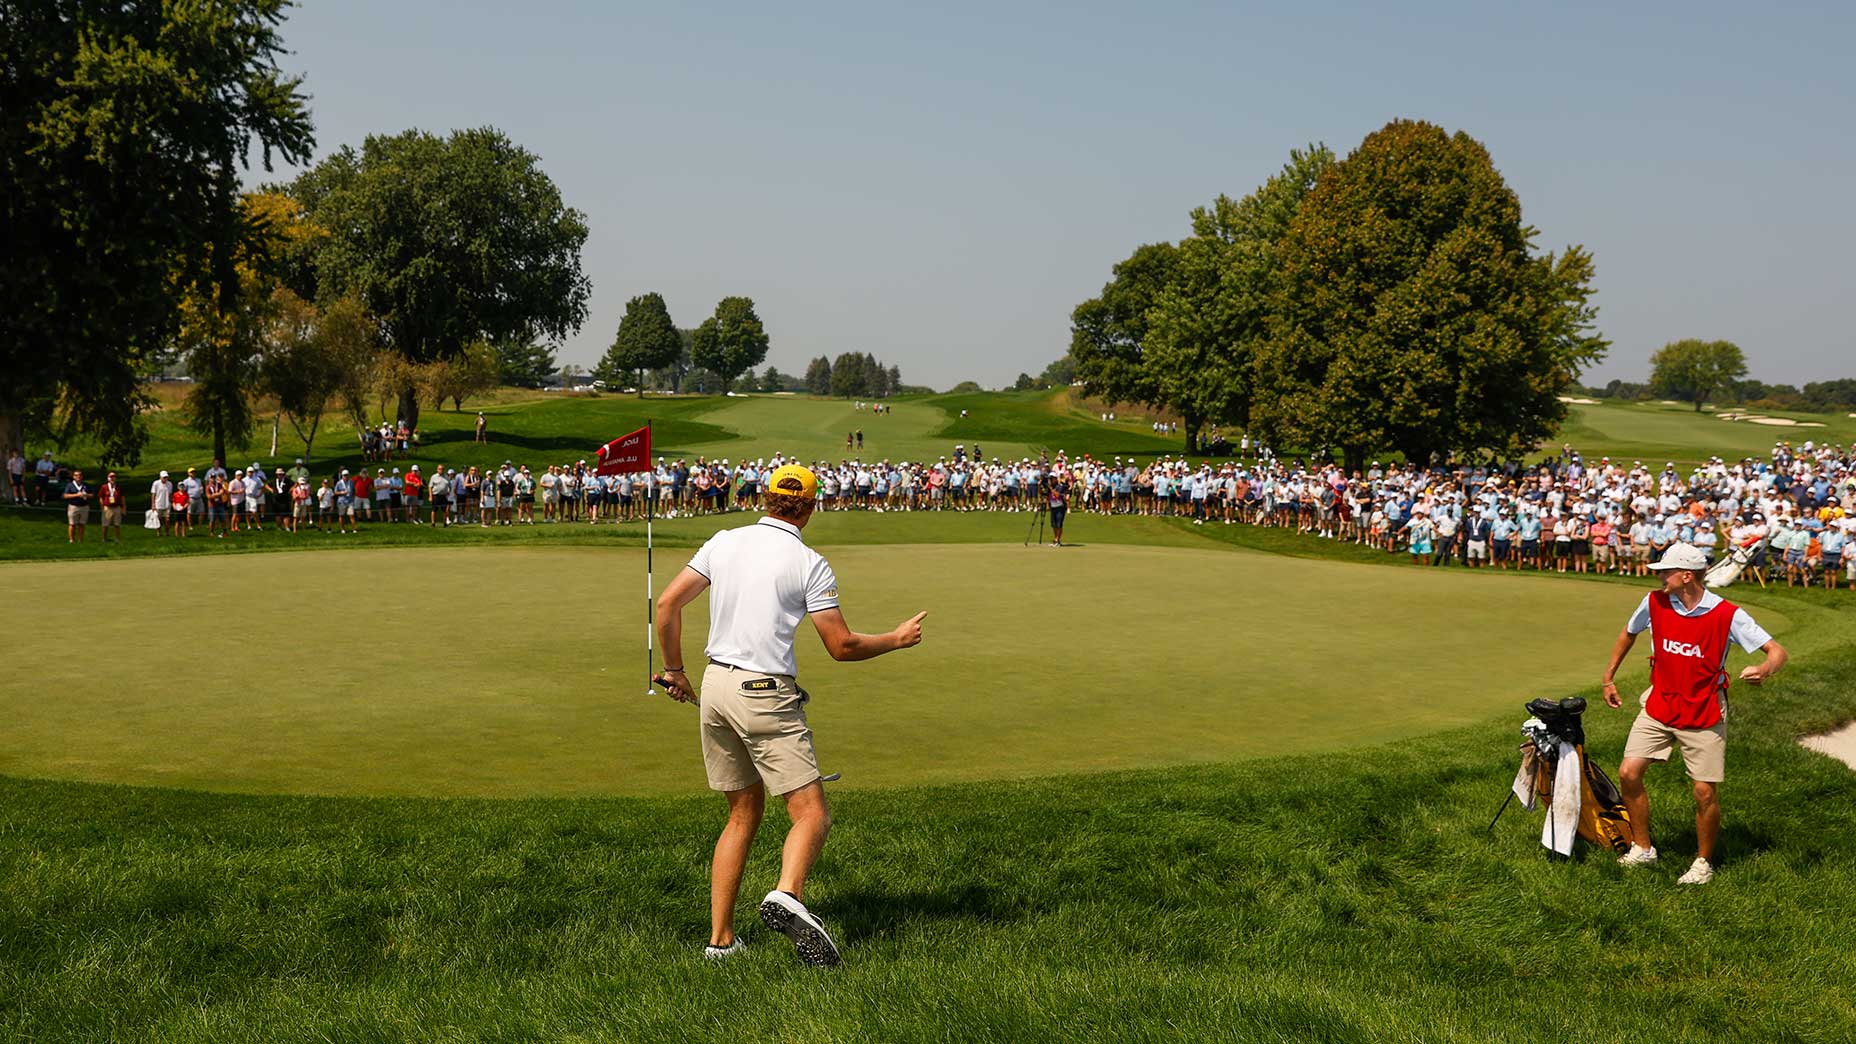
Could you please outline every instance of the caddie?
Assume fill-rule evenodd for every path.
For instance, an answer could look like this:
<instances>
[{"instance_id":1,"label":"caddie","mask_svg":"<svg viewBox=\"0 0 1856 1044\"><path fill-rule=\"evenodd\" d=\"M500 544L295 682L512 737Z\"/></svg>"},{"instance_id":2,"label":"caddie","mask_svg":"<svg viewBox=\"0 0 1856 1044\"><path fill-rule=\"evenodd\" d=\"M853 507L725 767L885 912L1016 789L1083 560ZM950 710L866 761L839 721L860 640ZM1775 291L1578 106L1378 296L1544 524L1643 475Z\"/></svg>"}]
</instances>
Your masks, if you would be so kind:
<instances>
[{"instance_id":1,"label":"caddie","mask_svg":"<svg viewBox=\"0 0 1856 1044\"><path fill-rule=\"evenodd\" d=\"M1702 884L1711 880L1721 817L1716 786L1724 780L1728 677L1726 665L1730 641L1747 653L1764 652L1765 661L1742 668L1738 679L1759 686L1784 666L1789 655L1746 611L1704 587L1707 555L1691 544L1677 542L1648 568L1661 573L1661 589L1646 595L1617 638L1603 681L1603 697L1612 709L1623 705L1613 678L1640 633L1648 628L1652 635L1651 684L1641 698L1642 709L1631 727L1619 769L1620 793L1630 813L1633 844L1618 862L1629 867L1656 863L1658 854L1652 840L1644 774L1651 761L1664 761L1678 748L1694 788L1698 856L1677 883Z\"/></svg>"},{"instance_id":2,"label":"caddie","mask_svg":"<svg viewBox=\"0 0 1856 1044\"><path fill-rule=\"evenodd\" d=\"M792 823L784 844L780 880L759 907L764 924L790 937L804 963L821 966L837 965L840 955L825 926L801 901L806 880L828 834L831 820L805 710L808 694L797 685L794 639L799 622L809 615L827 651L836 661L862 660L921 643L923 612L883 635L851 632L840 609L836 578L827 560L804 543L801 534L815 507L819 481L810 469L793 463L774 470L762 500L767 515L751 525L718 532L705 543L656 601L657 634L665 659L661 680L673 698L699 704L701 746L709 787L726 795L730 815L714 850L711 883L712 931L705 958L730 958L746 949L732 922L750 847L760 824L768 790L785 799ZM700 699L686 672L681 639L683 608L706 589L710 590L710 625Z\"/></svg>"}]
</instances>

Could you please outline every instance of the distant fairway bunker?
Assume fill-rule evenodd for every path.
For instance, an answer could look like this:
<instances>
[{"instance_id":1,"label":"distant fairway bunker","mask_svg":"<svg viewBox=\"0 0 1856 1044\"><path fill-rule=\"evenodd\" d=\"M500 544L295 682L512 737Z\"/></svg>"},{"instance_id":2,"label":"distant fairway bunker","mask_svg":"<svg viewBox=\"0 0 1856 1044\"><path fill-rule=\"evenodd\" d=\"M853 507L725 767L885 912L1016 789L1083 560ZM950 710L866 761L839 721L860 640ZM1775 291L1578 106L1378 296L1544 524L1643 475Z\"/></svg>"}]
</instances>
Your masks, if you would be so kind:
<instances>
[{"instance_id":1,"label":"distant fairway bunker","mask_svg":"<svg viewBox=\"0 0 1856 1044\"><path fill-rule=\"evenodd\" d=\"M264 793L527 796L637 795L702 789L693 708L643 696L641 551L483 546L0 566L15 600L14 648L69 649L37 673L9 672L0 683L0 774ZM922 608L931 612L921 648L863 665L833 664L805 628L799 655L823 759L859 787L1039 776L1363 747L1488 718L1530 695L1562 693L1589 683L1602 651L1641 592L1619 585L1371 567L1231 551L1104 545L1062 550L967 544L828 547L854 628L882 630ZM688 615L693 658L706 628L706 598ZM658 565L660 585L689 552L670 551Z\"/></svg>"}]
</instances>

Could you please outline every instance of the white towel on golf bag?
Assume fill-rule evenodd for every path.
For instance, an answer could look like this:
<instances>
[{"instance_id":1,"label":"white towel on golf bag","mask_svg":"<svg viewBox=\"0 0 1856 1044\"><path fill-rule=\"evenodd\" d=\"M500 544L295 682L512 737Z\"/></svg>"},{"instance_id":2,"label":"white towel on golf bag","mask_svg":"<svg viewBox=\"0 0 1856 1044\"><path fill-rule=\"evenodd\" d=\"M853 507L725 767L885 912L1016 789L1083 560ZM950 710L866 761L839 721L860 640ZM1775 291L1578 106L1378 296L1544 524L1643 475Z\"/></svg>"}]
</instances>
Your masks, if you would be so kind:
<instances>
[{"instance_id":1,"label":"white towel on golf bag","mask_svg":"<svg viewBox=\"0 0 1856 1044\"><path fill-rule=\"evenodd\" d=\"M1531 746L1523 748L1521 763L1511 787L1514 794L1519 800L1523 809L1530 812L1535 811L1537 799L1537 779L1543 763Z\"/></svg>"},{"instance_id":2,"label":"white towel on golf bag","mask_svg":"<svg viewBox=\"0 0 1856 1044\"><path fill-rule=\"evenodd\" d=\"M1553 789L1542 832L1542 845L1559 854L1570 856L1576 838L1578 821L1582 800L1582 768L1578 751L1571 743L1562 741L1559 746Z\"/></svg>"}]
</instances>

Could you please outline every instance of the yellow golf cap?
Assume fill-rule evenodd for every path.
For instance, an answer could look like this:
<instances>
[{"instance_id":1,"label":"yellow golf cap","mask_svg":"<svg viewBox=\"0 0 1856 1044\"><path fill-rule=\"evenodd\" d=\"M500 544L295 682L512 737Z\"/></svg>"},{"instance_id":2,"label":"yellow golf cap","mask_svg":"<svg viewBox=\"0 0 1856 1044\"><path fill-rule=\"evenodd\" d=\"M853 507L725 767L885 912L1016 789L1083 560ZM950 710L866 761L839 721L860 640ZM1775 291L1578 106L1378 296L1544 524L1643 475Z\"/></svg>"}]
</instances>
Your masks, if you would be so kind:
<instances>
[{"instance_id":1,"label":"yellow golf cap","mask_svg":"<svg viewBox=\"0 0 1856 1044\"><path fill-rule=\"evenodd\" d=\"M818 486L816 475L809 469L799 464L786 464L775 470L770 479L768 491L784 495L798 496L810 499L816 497Z\"/></svg>"}]
</instances>

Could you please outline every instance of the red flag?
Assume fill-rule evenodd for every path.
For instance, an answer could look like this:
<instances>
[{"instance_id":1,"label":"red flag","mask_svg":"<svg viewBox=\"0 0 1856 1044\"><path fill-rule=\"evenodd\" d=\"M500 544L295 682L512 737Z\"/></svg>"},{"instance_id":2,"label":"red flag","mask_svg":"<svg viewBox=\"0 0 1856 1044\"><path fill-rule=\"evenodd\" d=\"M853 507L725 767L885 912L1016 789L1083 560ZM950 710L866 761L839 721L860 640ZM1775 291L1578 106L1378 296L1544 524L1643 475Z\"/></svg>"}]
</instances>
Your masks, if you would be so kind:
<instances>
[{"instance_id":1,"label":"red flag","mask_svg":"<svg viewBox=\"0 0 1856 1044\"><path fill-rule=\"evenodd\" d=\"M609 475L650 470L650 428L646 426L613 440L596 451L598 462L595 469L596 474Z\"/></svg>"}]
</instances>

